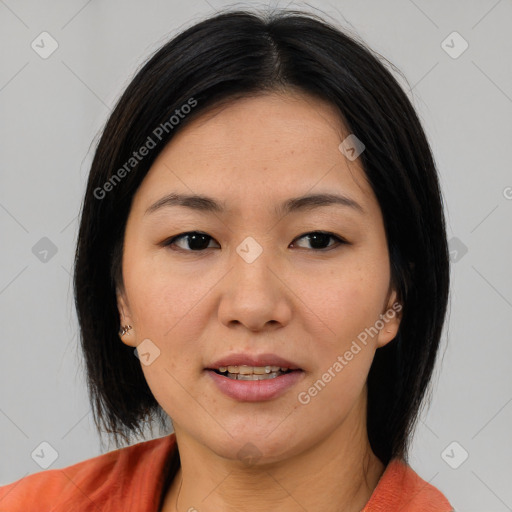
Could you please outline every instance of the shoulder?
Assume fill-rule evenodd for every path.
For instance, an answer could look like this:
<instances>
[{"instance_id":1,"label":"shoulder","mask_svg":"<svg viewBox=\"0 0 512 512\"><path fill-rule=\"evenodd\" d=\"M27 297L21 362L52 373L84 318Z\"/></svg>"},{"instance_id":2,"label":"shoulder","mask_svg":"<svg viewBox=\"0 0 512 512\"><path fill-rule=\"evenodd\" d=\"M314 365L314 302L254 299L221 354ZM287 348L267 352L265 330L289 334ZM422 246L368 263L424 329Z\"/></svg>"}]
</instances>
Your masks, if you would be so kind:
<instances>
[{"instance_id":1,"label":"shoulder","mask_svg":"<svg viewBox=\"0 0 512 512\"><path fill-rule=\"evenodd\" d=\"M109 452L61 469L46 470L25 477L8 485L0 487L0 509L12 512L34 510L29 506L37 503L38 509L45 510L46 507L54 512L64 512L98 510L127 510L144 498L146 504L159 499L160 486L163 482L164 467L175 444L175 434L144 442ZM113 509L113 503L118 507ZM141 507L136 510L146 509Z\"/></svg>"},{"instance_id":2,"label":"shoulder","mask_svg":"<svg viewBox=\"0 0 512 512\"><path fill-rule=\"evenodd\" d=\"M391 510L401 510L405 512L453 512L454 508L443 494L434 486L423 479L404 461L397 459L393 459L386 468L368 502L362 512L383 512Z\"/></svg>"}]
</instances>

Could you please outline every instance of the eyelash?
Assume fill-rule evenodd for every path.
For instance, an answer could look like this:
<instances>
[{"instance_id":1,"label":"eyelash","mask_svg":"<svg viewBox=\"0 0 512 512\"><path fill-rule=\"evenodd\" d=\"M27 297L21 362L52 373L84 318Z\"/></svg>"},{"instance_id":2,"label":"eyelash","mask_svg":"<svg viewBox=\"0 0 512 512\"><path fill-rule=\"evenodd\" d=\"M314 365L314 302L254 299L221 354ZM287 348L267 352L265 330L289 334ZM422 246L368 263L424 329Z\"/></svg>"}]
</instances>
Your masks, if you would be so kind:
<instances>
[{"instance_id":1,"label":"eyelash","mask_svg":"<svg viewBox=\"0 0 512 512\"><path fill-rule=\"evenodd\" d=\"M172 247L177 240L193 235L201 235L208 238L213 240L213 237L201 232L197 231L190 231L175 236L163 242L162 244L164 247L168 247L173 250L191 253L201 253L210 248L195 250L190 250L179 248L176 249ZM338 236L332 233L323 231L314 231L312 232L308 232L301 235L293 240L300 240L308 235L312 235L317 234L324 235L336 240L335 244L326 248L320 249L310 249L316 252L325 252L327 251L345 244L347 245L350 243Z\"/></svg>"}]
</instances>

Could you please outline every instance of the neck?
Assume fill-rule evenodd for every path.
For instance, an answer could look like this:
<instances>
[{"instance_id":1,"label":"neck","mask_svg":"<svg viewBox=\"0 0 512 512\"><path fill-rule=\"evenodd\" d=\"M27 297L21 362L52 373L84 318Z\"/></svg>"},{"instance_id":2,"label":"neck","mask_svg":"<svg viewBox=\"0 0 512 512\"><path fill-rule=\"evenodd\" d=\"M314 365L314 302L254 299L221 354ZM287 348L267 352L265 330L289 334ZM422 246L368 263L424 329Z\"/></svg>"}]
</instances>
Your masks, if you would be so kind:
<instances>
[{"instance_id":1,"label":"neck","mask_svg":"<svg viewBox=\"0 0 512 512\"><path fill-rule=\"evenodd\" d=\"M190 437L175 424L176 437L179 442L181 466L167 492L162 512L229 512L243 510L249 512L260 512L277 509L283 512L295 512L302 509L311 512L359 512L367 503L385 468L372 451L368 440L366 428L365 403L361 403L354 408L341 426L305 450L299 450L291 457L267 464L263 463L246 466L239 461L220 457ZM285 440L294 438L288 435Z\"/></svg>"}]
</instances>

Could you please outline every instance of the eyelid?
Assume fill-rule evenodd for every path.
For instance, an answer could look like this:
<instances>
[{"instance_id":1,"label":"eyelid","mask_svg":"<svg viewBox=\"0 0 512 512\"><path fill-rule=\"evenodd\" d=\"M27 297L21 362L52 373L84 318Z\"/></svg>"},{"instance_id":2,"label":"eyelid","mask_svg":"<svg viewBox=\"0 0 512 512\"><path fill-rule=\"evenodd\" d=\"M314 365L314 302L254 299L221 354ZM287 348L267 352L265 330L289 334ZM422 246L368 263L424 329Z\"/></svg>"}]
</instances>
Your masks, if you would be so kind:
<instances>
[{"instance_id":1,"label":"eyelid","mask_svg":"<svg viewBox=\"0 0 512 512\"><path fill-rule=\"evenodd\" d=\"M326 252L337 247L341 245L350 245L350 243L343 237L334 233L328 231L320 230L312 230L314 231L309 231L302 234L295 238L292 243L305 237L312 234L320 234L325 235L331 238L335 239L336 243L333 245L324 249L311 249L312 251L321 253L322 252Z\"/></svg>"},{"instance_id":2,"label":"eyelid","mask_svg":"<svg viewBox=\"0 0 512 512\"><path fill-rule=\"evenodd\" d=\"M351 243L342 236L329 231L321 230L314 230L310 231L307 231L295 237L291 243L293 244L298 240L304 238L308 235L315 234L320 234L325 235L335 240L336 243L324 249L314 249L300 248L303 249L310 250L318 253L325 252L343 245L351 245ZM163 241L160 245L164 247L171 247L178 239L185 238L189 235L203 235L218 243L212 236L207 233L195 230L191 230L174 235ZM212 247L199 250L187 250L179 247L175 250L187 253L195 253L200 254Z\"/></svg>"},{"instance_id":3,"label":"eyelid","mask_svg":"<svg viewBox=\"0 0 512 512\"><path fill-rule=\"evenodd\" d=\"M212 240L216 240L212 236L207 233L195 230L187 231L169 237L159 244L164 247L168 247L172 244L177 240L182 238L186 238L187 235L194 235L192 234L200 235L204 235ZM192 253L194 252L199 253L205 250L198 251L186 250L179 248L177 249L182 251Z\"/></svg>"}]
</instances>

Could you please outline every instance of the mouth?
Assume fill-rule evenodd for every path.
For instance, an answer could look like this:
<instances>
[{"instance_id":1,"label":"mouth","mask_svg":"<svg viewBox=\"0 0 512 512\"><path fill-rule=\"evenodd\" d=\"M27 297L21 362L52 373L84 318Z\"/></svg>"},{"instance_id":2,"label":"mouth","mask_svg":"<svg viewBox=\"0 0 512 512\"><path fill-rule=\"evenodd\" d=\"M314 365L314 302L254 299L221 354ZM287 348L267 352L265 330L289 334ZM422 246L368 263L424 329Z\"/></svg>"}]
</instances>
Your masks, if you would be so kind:
<instances>
[{"instance_id":1,"label":"mouth","mask_svg":"<svg viewBox=\"0 0 512 512\"><path fill-rule=\"evenodd\" d=\"M232 357L229 365L224 359L222 364L217 364L205 369L216 389L231 399L244 402L260 402L279 398L302 381L305 377L305 371L282 359L269 361L263 361L245 360L244 363L254 363L265 366L251 366L235 360L234 362ZM278 363L272 366L271 362ZM237 362L240 364L232 364Z\"/></svg>"},{"instance_id":2,"label":"mouth","mask_svg":"<svg viewBox=\"0 0 512 512\"><path fill-rule=\"evenodd\" d=\"M292 372L300 372L300 369L292 369L287 367L273 366L268 365L256 367L257 366L239 365L232 365L228 366L221 366L218 368L207 368L207 370L212 371L219 375L235 380L256 381L273 379Z\"/></svg>"}]
</instances>

